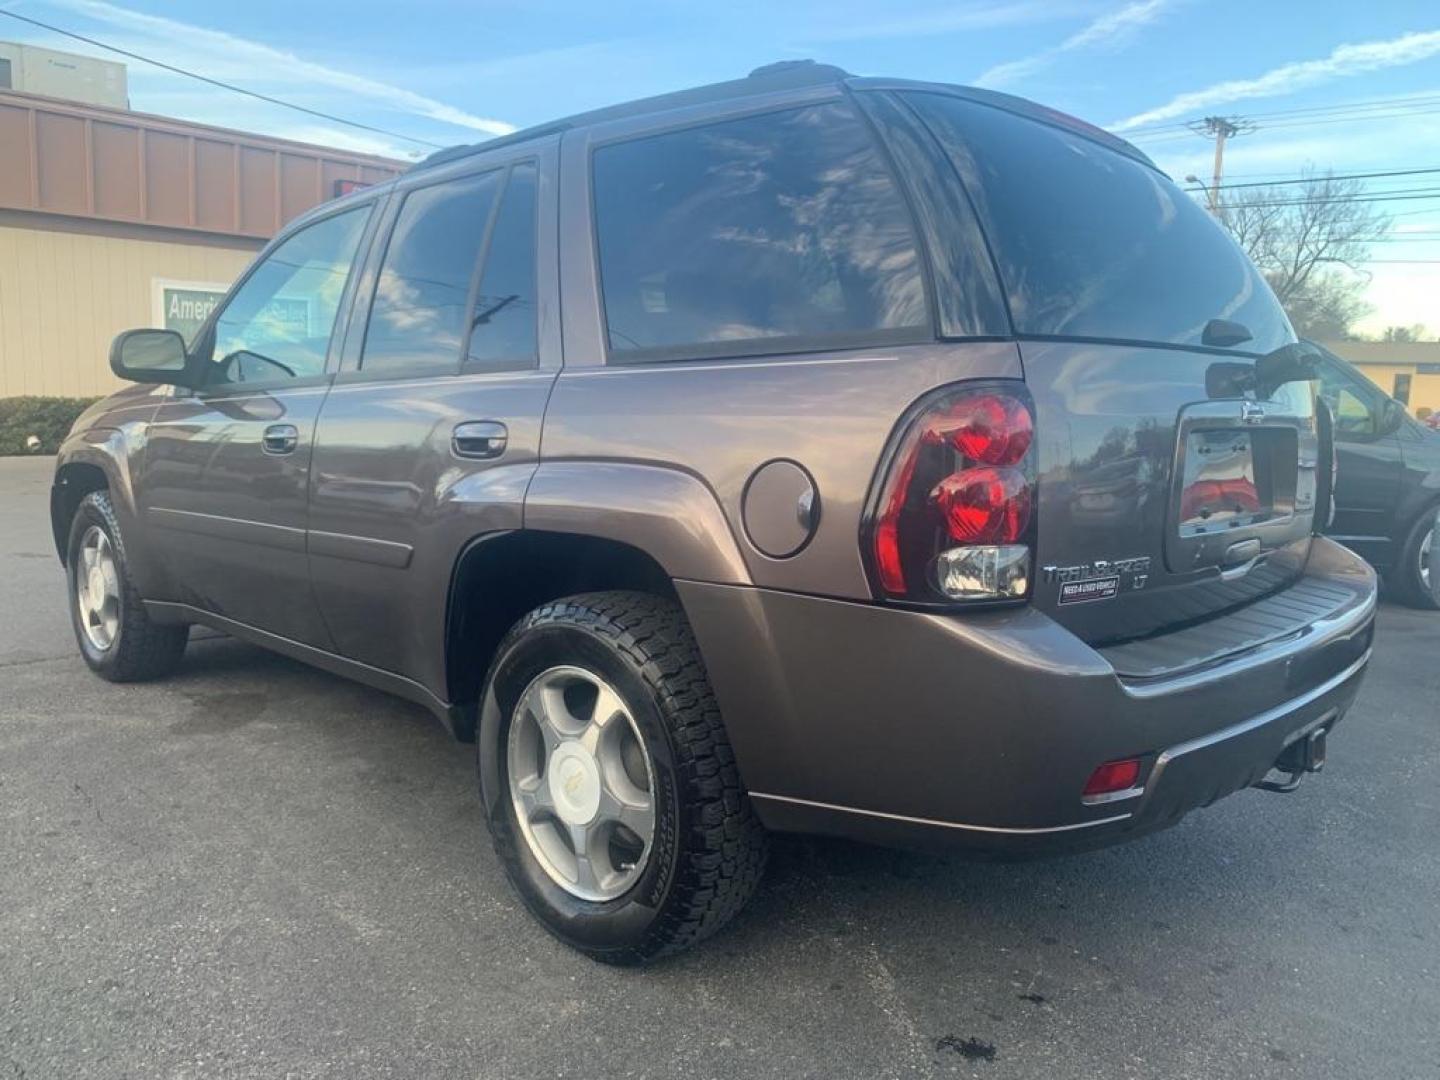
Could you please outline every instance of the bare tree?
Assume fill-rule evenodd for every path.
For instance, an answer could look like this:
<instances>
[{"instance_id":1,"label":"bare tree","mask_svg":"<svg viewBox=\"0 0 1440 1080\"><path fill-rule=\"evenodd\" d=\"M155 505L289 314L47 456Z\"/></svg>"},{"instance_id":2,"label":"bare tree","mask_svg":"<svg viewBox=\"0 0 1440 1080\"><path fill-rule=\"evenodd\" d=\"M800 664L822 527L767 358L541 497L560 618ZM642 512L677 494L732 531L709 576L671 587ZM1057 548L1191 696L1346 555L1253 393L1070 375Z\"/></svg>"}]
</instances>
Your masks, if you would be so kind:
<instances>
[{"instance_id":1,"label":"bare tree","mask_svg":"<svg viewBox=\"0 0 1440 1080\"><path fill-rule=\"evenodd\" d=\"M1361 298L1365 281L1356 276L1368 257L1370 243L1385 235L1391 220L1366 200L1366 187L1358 181L1307 171L1302 183L1222 190L1219 217L1263 273L1301 333L1319 337L1345 336L1351 323L1369 309Z\"/></svg>"},{"instance_id":2,"label":"bare tree","mask_svg":"<svg viewBox=\"0 0 1440 1080\"><path fill-rule=\"evenodd\" d=\"M1390 343L1404 343L1421 342L1427 340L1426 333L1426 327L1421 323L1408 326L1387 326L1382 333L1381 340Z\"/></svg>"}]
</instances>

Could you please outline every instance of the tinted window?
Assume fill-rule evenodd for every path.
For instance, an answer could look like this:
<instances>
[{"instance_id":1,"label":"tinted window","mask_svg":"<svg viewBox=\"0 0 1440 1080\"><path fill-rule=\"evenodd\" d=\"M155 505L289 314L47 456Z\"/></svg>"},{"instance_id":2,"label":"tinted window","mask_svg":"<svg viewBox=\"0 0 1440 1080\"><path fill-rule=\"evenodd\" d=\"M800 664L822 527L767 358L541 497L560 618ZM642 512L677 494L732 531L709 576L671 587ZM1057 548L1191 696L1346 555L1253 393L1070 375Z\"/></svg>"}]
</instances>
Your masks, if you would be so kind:
<instances>
[{"instance_id":1,"label":"tinted window","mask_svg":"<svg viewBox=\"0 0 1440 1080\"><path fill-rule=\"evenodd\" d=\"M534 362L536 355L536 237L536 168L527 164L514 167L507 182L485 256L485 266L473 310L467 362L483 368L506 368Z\"/></svg>"},{"instance_id":2,"label":"tinted window","mask_svg":"<svg viewBox=\"0 0 1440 1080\"><path fill-rule=\"evenodd\" d=\"M1377 414L1382 402L1379 390L1360 376L1354 375L1333 361L1324 361L1319 366L1320 396L1327 404L1334 419L1337 436L1372 436L1378 432Z\"/></svg>"},{"instance_id":3,"label":"tinted window","mask_svg":"<svg viewBox=\"0 0 1440 1080\"><path fill-rule=\"evenodd\" d=\"M846 104L828 104L688 129L600 148L594 158L594 199L610 348L625 359L770 351L810 342L843 344L845 340L891 336L928 325L919 262L905 206L864 126Z\"/></svg>"},{"instance_id":4,"label":"tinted window","mask_svg":"<svg viewBox=\"0 0 1440 1080\"><path fill-rule=\"evenodd\" d=\"M1206 211L1158 171L1087 138L992 107L938 94L914 93L906 96L933 129L968 189L996 257L1017 332L1198 345L1206 322L1217 317L1242 322L1254 336L1241 349L1262 353L1294 339L1274 295L1248 259Z\"/></svg>"},{"instance_id":5,"label":"tinted window","mask_svg":"<svg viewBox=\"0 0 1440 1080\"><path fill-rule=\"evenodd\" d=\"M310 377L323 374L328 346L342 295L370 209L367 205L323 219L296 232L265 257L226 304L216 323L213 382L249 382Z\"/></svg>"},{"instance_id":6,"label":"tinted window","mask_svg":"<svg viewBox=\"0 0 1440 1080\"><path fill-rule=\"evenodd\" d=\"M938 149L933 138L904 106L887 93L868 93L862 96L868 110L880 126L897 172L908 187L912 207L921 235L926 239L934 286L934 297L943 333L946 337L1010 336L1011 328L1005 301L979 225L953 170Z\"/></svg>"},{"instance_id":7,"label":"tinted window","mask_svg":"<svg viewBox=\"0 0 1440 1080\"><path fill-rule=\"evenodd\" d=\"M387 246L376 286L360 367L367 372L458 370L467 306L483 238L503 173L496 171L413 190L406 195Z\"/></svg>"}]
</instances>

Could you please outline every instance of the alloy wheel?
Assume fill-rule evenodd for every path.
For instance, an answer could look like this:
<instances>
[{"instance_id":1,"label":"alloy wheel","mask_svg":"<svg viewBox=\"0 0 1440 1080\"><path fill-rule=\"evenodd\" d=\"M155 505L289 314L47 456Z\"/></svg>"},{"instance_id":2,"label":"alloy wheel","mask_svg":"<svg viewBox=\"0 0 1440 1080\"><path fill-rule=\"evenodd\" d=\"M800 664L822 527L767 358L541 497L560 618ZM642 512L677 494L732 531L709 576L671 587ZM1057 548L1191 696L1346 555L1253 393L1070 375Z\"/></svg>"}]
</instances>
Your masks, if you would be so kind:
<instances>
[{"instance_id":1,"label":"alloy wheel","mask_svg":"<svg viewBox=\"0 0 1440 1080\"><path fill-rule=\"evenodd\" d=\"M120 624L120 585L114 552L109 536L99 526L92 526L85 532L80 545L78 563L75 571L76 599L81 626L87 639L96 650L104 652L114 643Z\"/></svg>"},{"instance_id":2,"label":"alloy wheel","mask_svg":"<svg viewBox=\"0 0 1440 1080\"><path fill-rule=\"evenodd\" d=\"M652 763L632 714L621 695L597 674L575 666L557 666L540 673L522 693L511 720L507 742L508 787L519 828L532 854L555 884L581 899L602 902L621 897L639 878L650 856L656 817Z\"/></svg>"},{"instance_id":3,"label":"alloy wheel","mask_svg":"<svg viewBox=\"0 0 1440 1080\"><path fill-rule=\"evenodd\" d=\"M1440 533L1440 513L1437 514L1431 528L1424 536L1419 548L1419 574L1420 580L1425 589L1432 590L1431 567L1431 556L1437 534Z\"/></svg>"}]
</instances>

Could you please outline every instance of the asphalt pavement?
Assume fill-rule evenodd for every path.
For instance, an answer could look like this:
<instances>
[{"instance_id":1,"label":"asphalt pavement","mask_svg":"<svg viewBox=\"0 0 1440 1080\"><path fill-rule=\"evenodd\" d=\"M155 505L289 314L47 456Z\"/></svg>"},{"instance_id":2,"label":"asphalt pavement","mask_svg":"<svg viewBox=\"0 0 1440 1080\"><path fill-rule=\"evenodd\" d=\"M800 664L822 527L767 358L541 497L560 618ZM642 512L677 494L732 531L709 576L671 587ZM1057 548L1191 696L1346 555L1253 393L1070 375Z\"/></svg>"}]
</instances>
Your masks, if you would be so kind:
<instances>
[{"instance_id":1,"label":"asphalt pavement","mask_svg":"<svg viewBox=\"0 0 1440 1080\"><path fill-rule=\"evenodd\" d=\"M1356 707L1331 739L1328 768L1289 797L1246 791L1134 845L1055 861L983 865L803 839L781 839L759 895L731 929L694 951L643 970L610 970L567 950L537 928L508 887L480 822L470 748L454 743L422 709L218 635L192 642L180 673L160 683L114 687L89 674L76 652L48 524L49 460L0 459L0 1078L14 1078L727 1077L1242 1078L1440 1078L1440 618L1387 605L1380 614L1375 660Z\"/></svg>"}]
</instances>

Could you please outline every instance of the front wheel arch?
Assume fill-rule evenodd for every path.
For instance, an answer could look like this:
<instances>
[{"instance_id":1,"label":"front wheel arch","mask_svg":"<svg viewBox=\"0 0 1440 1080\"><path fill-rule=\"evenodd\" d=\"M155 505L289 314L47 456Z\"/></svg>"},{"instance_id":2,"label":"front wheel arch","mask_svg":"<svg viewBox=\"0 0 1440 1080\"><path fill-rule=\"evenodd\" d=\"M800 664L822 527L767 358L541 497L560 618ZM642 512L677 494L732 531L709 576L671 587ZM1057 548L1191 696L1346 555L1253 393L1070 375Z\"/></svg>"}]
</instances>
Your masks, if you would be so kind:
<instances>
[{"instance_id":1,"label":"front wheel arch","mask_svg":"<svg viewBox=\"0 0 1440 1080\"><path fill-rule=\"evenodd\" d=\"M72 462L62 465L57 469L51 492L50 512L53 538L57 554L63 564L67 559L71 525L82 500L93 492L110 490L110 480L104 469L98 465L86 462Z\"/></svg>"}]
</instances>

